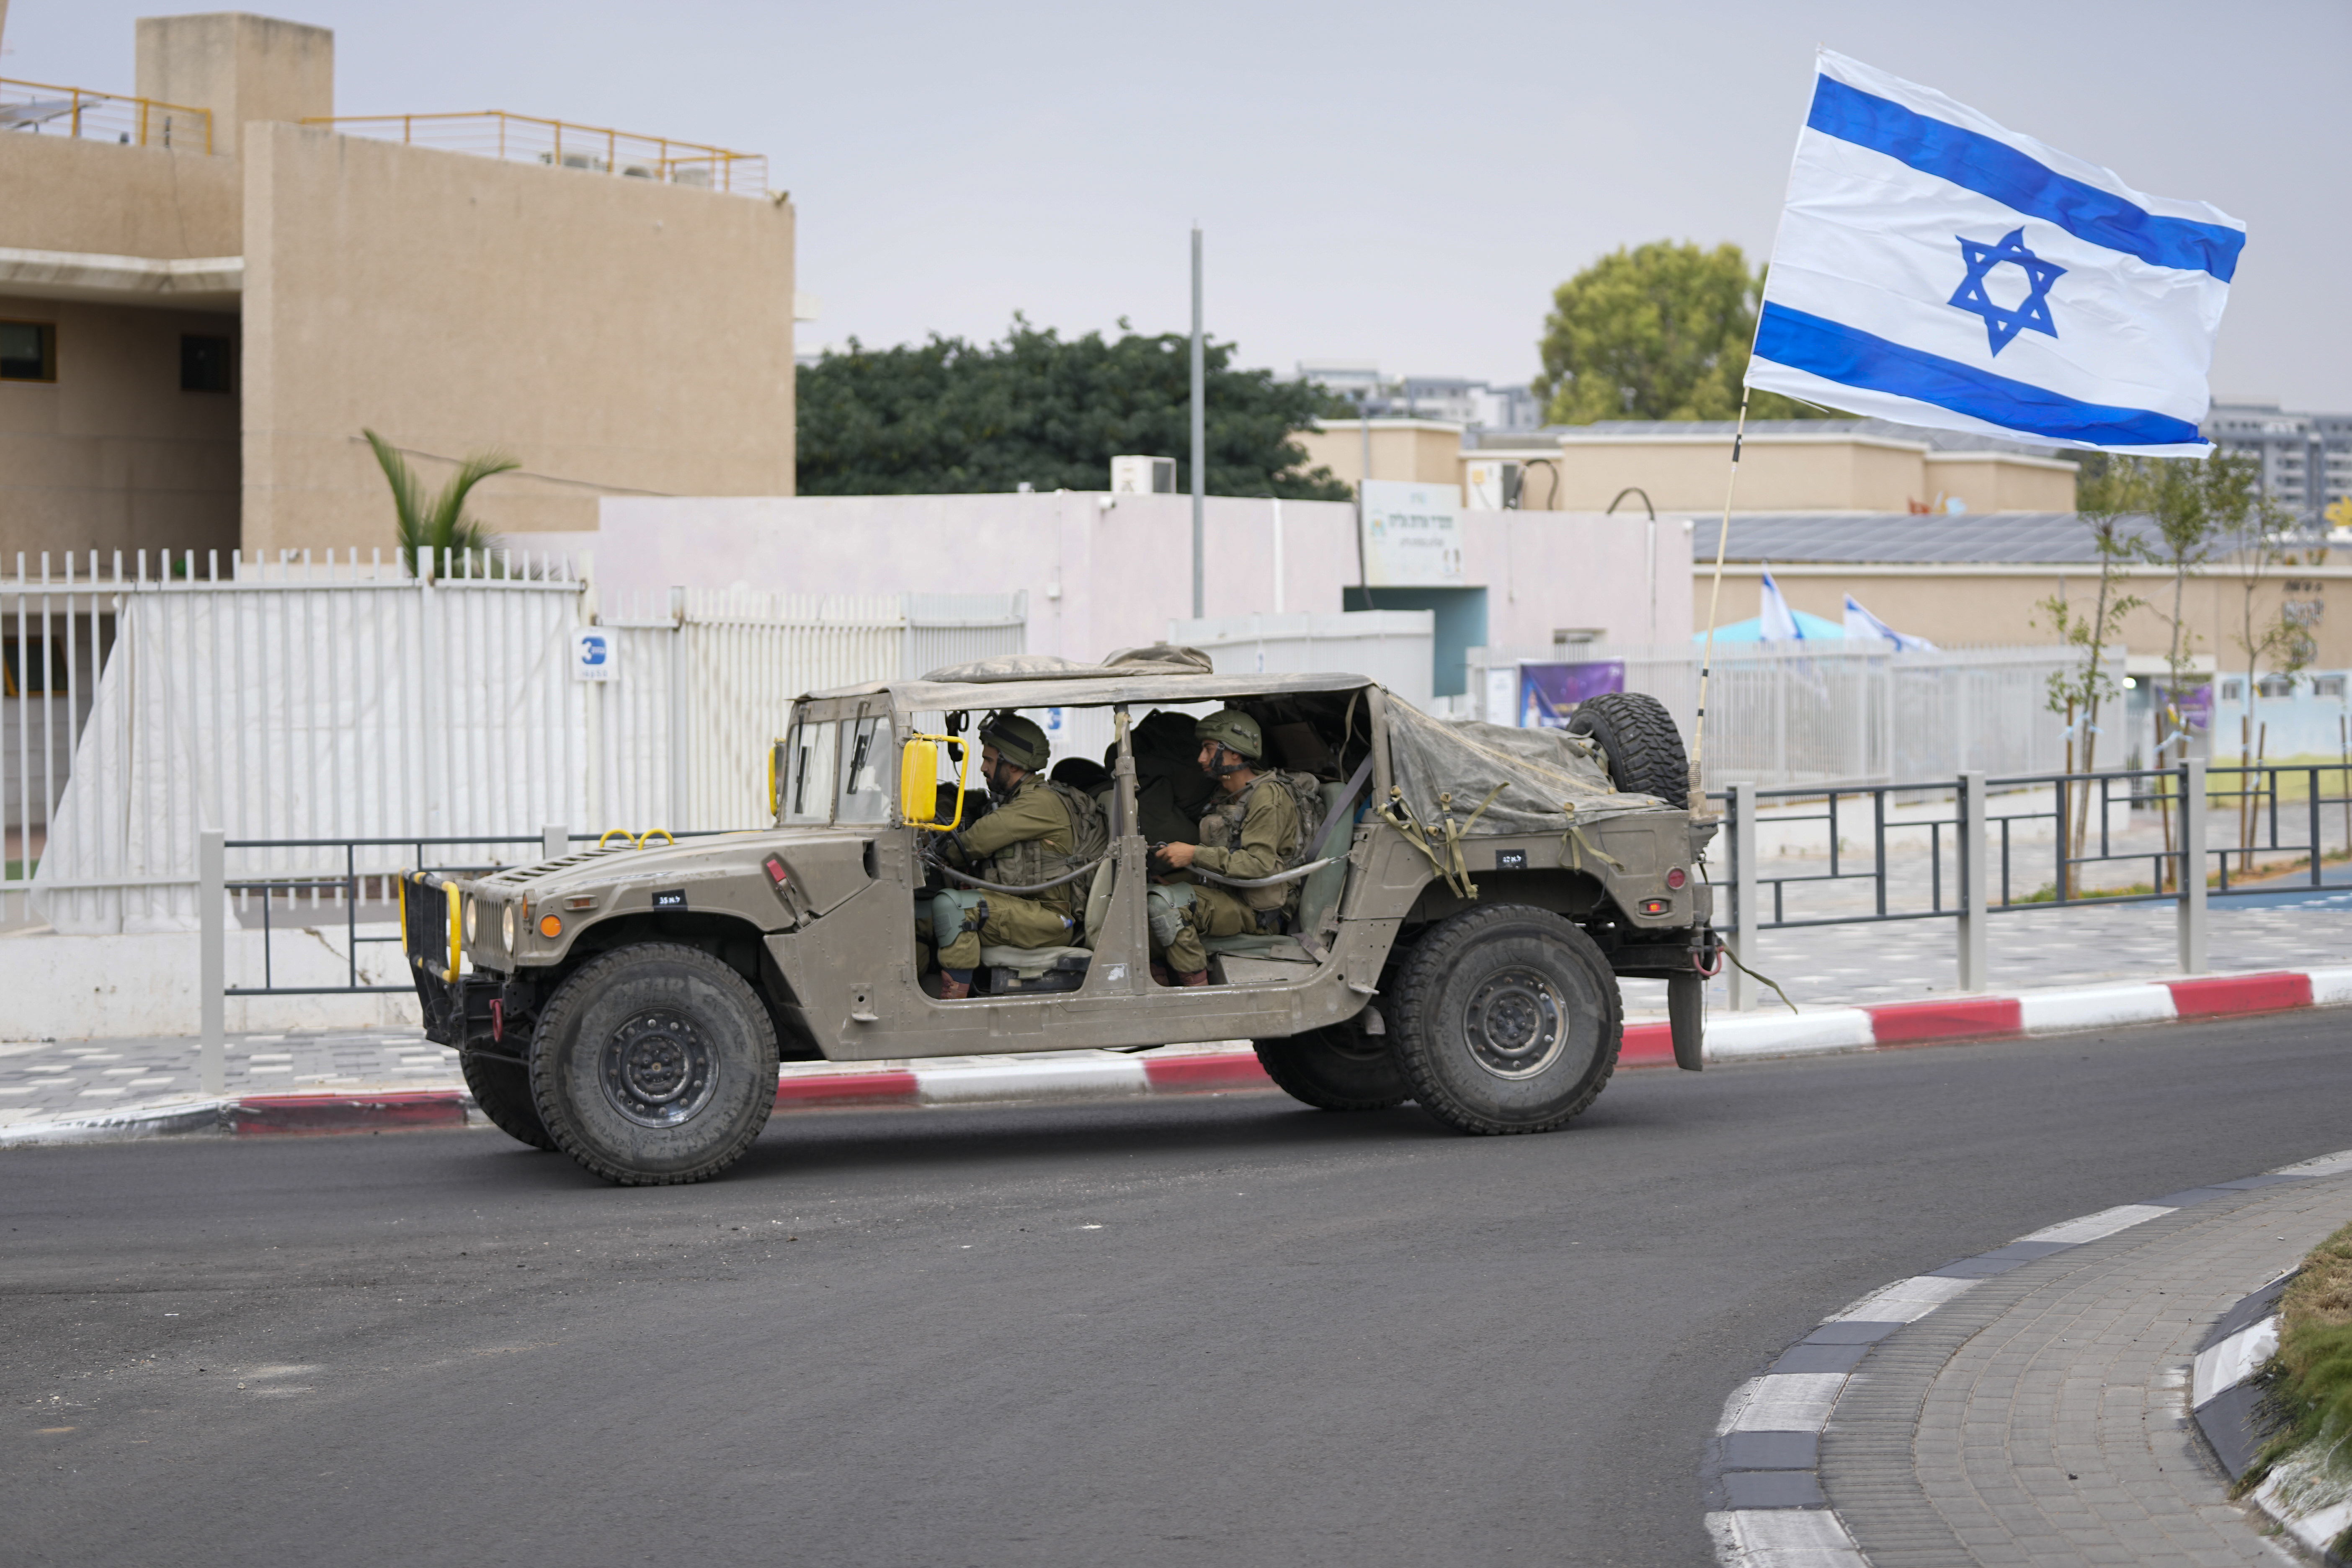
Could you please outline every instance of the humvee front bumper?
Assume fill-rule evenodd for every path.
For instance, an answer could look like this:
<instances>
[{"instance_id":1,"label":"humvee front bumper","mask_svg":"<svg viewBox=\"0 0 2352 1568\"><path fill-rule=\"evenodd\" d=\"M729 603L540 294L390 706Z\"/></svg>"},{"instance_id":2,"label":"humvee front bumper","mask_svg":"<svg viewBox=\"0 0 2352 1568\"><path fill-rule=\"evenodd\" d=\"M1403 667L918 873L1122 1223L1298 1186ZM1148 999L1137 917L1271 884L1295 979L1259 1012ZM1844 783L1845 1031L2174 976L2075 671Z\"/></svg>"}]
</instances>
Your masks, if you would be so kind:
<instances>
[{"instance_id":1,"label":"humvee front bumper","mask_svg":"<svg viewBox=\"0 0 2352 1568\"><path fill-rule=\"evenodd\" d=\"M457 884L428 873L413 873L402 879L400 902L402 946L418 995L425 1035L437 1044L494 1055L519 1057L529 1029L517 1030L516 1024L526 1024L536 1003L536 988L518 988L503 975L463 972L461 899Z\"/></svg>"}]
</instances>

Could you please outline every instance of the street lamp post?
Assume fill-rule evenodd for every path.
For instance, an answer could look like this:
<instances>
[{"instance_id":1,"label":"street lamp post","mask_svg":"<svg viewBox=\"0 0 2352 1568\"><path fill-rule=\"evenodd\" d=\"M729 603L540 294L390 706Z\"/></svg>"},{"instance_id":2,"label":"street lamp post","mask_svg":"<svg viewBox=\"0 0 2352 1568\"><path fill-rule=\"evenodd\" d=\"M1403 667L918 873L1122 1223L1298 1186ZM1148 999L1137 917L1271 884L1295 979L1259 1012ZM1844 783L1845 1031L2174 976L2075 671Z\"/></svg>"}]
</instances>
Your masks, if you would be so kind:
<instances>
[{"instance_id":1,"label":"street lamp post","mask_svg":"<svg viewBox=\"0 0 2352 1568\"><path fill-rule=\"evenodd\" d=\"M1204 525L1205 463L1204 360L1202 328L1202 232L1196 222L1192 232L1191 447L1192 536L1192 616L1197 621L1204 616Z\"/></svg>"}]
</instances>

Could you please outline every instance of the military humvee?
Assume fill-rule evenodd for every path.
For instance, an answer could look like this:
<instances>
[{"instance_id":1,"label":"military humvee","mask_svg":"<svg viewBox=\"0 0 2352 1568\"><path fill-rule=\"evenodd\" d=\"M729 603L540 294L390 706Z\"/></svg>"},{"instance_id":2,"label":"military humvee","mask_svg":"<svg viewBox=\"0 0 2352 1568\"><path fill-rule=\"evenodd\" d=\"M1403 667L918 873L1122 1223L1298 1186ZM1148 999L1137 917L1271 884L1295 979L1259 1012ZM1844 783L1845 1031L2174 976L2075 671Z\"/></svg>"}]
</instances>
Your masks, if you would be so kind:
<instances>
[{"instance_id":1,"label":"military humvee","mask_svg":"<svg viewBox=\"0 0 2352 1568\"><path fill-rule=\"evenodd\" d=\"M1335 1111L1386 1108L1412 1100L1449 1126L1480 1134L1551 1131L1589 1107L1614 1070L1622 1026L1617 976L1665 978L1677 1063L1698 1068L1702 978L1720 962L1698 858L1716 825L1685 809L1686 765L1671 718L1646 696L1589 700L1566 731L1439 722L1360 676L1215 674L1197 651L1163 646L1118 653L1096 667L1033 655L804 696L772 754L769 828L661 844L660 834L469 879L415 875L403 886L403 928L429 1037L456 1048L478 1106L500 1129L621 1184L667 1184L711 1178L741 1156L771 1115L780 1059L858 1061L1251 1039L1273 1081L1305 1103ZM1287 931L1211 940L1213 984L1184 988L1154 980L1146 920L1150 847L1138 825L1133 725L1153 709L1201 714L1229 704L1257 717L1280 765L1319 780L1326 820L1279 879L1303 884ZM975 721L995 710L1108 714L1108 851L1076 871L1087 891L1082 942L1045 951L985 949L971 997L940 1001L918 938L919 907L939 887L966 880L929 849L986 799L962 787L976 766Z\"/></svg>"}]
</instances>

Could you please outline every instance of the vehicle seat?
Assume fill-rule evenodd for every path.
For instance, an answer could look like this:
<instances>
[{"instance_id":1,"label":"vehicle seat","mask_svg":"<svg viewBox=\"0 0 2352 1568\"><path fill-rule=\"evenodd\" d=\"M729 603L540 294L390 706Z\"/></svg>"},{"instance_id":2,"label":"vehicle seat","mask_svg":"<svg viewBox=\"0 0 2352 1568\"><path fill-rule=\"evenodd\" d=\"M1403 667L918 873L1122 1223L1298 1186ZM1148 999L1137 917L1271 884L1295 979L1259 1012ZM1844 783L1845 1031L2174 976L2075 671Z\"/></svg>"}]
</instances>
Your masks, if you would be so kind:
<instances>
[{"instance_id":1,"label":"vehicle seat","mask_svg":"<svg viewBox=\"0 0 2352 1568\"><path fill-rule=\"evenodd\" d=\"M1346 853L1352 837L1352 828L1344 828L1331 839L1328 851L1334 861L1312 872L1305 880L1290 935L1252 934L1203 939L1203 946L1210 953L1271 962L1313 964L1326 949L1330 930L1334 925L1348 871ZM1327 816L1340 809L1347 786L1331 782L1322 786Z\"/></svg>"},{"instance_id":2,"label":"vehicle seat","mask_svg":"<svg viewBox=\"0 0 2352 1568\"><path fill-rule=\"evenodd\" d=\"M1326 947L1336 922L1349 869L1347 856L1354 836L1352 823L1333 834L1326 853L1334 856L1334 863L1319 868L1306 879L1293 929L1308 938L1318 952ZM1323 785L1327 830L1333 814L1341 811L1347 785L1339 782Z\"/></svg>"},{"instance_id":3,"label":"vehicle seat","mask_svg":"<svg viewBox=\"0 0 2352 1568\"><path fill-rule=\"evenodd\" d=\"M990 990L994 994L1075 990L1082 984L1109 903L1115 862L1107 858L1094 873L1084 911L1081 934L1086 945L1027 949L992 945L982 946L980 964L992 971Z\"/></svg>"}]
</instances>

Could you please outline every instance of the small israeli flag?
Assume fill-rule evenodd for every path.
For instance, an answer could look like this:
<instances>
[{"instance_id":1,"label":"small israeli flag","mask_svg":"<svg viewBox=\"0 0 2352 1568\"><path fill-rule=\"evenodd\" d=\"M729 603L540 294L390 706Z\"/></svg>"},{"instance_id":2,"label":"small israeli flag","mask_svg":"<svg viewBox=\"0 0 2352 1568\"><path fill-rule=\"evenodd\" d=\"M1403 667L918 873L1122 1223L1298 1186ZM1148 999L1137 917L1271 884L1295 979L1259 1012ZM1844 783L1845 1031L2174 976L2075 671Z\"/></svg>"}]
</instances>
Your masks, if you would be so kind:
<instances>
[{"instance_id":1,"label":"small israeli flag","mask_svg":"<svg viewBox=\"0 0 2352 1568\"><path fill-rule=\"evenodd\" d=\"M1761 574L1759 600L1759 636L1767 642L1783 642L1804 640L1805 635L1801 623L1797 620L1768 564Z\"/></svg>"},{"instance_id":2,"label":"small israeli flag","mask_svg":"<svg viewBox=\"0 0 2352 1568\"><path fill-rule=\"evenodd\" d=\"M1823 49L1769 269L1747 384L1872 417L2064 446L2155 456L2203 456L2210 353L2244 238L2244 226L2207 204L2145 196L2104 170L2016 133L1936 92Z\"/></svg>"}]
</instances>

